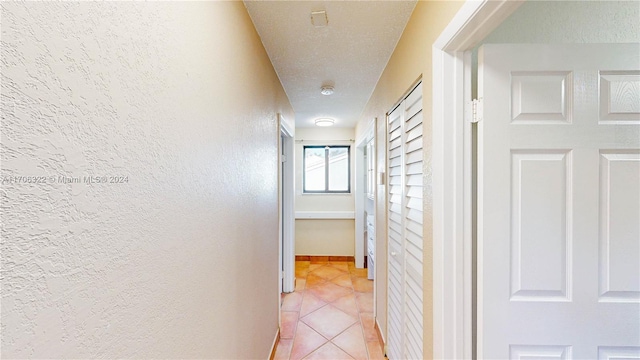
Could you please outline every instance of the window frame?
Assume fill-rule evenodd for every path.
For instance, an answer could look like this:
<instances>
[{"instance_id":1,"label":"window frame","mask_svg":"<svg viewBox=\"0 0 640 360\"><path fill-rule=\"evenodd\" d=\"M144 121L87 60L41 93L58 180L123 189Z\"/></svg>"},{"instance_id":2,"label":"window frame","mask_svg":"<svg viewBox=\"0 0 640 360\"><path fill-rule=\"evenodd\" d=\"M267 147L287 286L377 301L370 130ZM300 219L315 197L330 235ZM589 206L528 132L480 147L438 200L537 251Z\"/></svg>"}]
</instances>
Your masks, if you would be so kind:
<instances>
[{"instance_id":1,"label":"window frame","mask_svg":"<svg viewBox=\"0 0 640 360\"><path fill-rule=\"evenodd\" d=\"M303 145L302 158L302 190L303 194L351 194L351 145ZM325 148L325 190L306 190L306 148L314 149ZM329 190L329 151L333 148L347 148L347 190Z\"/></svg>"}]
</instances>

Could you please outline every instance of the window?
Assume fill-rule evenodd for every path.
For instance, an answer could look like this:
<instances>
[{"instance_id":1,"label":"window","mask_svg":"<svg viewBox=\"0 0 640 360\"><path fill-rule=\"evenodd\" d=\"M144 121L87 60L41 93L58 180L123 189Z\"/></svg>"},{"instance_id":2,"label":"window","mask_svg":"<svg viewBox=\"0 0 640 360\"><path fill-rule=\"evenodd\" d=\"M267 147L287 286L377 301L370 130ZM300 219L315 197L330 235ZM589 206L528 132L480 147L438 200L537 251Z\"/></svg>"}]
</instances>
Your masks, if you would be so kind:
<instances>
[{"instance_id":1,"label":"window","mask_svg":"<svg viewBox=\"0 0 640 360\"><path fill-rule=\"evenodd\" d=\"M303 193L350 193L350 146L303 146Z\"/></svg>"}]
</instances>

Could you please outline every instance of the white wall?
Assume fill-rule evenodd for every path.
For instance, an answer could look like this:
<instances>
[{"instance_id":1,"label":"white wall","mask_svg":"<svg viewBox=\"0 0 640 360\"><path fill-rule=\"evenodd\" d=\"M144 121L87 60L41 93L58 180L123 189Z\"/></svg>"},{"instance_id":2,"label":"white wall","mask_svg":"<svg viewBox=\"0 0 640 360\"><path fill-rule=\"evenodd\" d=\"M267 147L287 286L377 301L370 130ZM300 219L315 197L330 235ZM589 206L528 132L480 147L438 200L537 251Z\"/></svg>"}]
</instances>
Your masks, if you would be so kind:
<instances>
[{"instance_id":1,"label":"white wall","mask_svg":"<svg viewBox=\"0 0 640 360\"><path fill-rule=\"evenodd\" d=\"M640 38L640 2L636 1L527 1L487 37L482 43L594 43L598 42L611 43L638 42Z\"/></svg>"},{"instance_id":2,"label":"white wall","mask_svg":"<svg viewBox=\"0 0 640 360\"><path fill-rule=\"evenodd\" d=\"M296 128L295 160L296 164L296 192L295 205L296 211L308 211L312 212L323 211L354 211L355 206L354 187L355 144L347 140L355 139L354 128L317 128ZM303 160L303 145L350 145L351 169L351 194L303 194L302 188ZM323 256L327 255L342 256L354 256L354 248L355 226L354 220L310 220L296 219L296 255L312 255Z\"/></svg>"},{"instance_id":3,"label":"white wall","mask_svg":"<svg viewBox=\"0 0 640 360\"><path fill-rule=\"evenodd\" d=\"M2 357L10 358L267 358L278 326L278 283L277 112L292 120L293 112L242 2L117 2L99 3L77 2L1 3L2 99L1 195L2 217L1 237ZM129 182L97 184L61 183L57 177L126 176ZM16 183L18 175L43 177L40 184Z\"/></svg>"}]
</instances>

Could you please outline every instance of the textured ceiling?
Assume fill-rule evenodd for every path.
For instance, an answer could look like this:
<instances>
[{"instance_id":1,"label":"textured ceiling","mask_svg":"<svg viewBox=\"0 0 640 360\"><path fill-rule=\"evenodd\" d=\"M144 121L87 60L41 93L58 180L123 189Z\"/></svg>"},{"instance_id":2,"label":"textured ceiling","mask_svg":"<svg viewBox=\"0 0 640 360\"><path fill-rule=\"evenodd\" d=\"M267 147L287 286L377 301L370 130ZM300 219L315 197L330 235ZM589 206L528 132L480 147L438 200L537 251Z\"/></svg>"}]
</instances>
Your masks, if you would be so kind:
<instances>
[{"instance_id":1,"label":"textured ceiling","mask_svg":"<svg viewBox=\"0 0 640 360\"><path fill-rule=\"evenodd\" d=\"M321 117L334 118L336 127L354 127L366 104L415 6L416 1L244 1L248 11L295 111L297 127L314 126L314 119ZM329 25L325 27L314 27L311 22L311 11L326 10ZM335 94L328 96L320 95L320 87L326 83L335 86Z\"/></svg>"}]
</instances>

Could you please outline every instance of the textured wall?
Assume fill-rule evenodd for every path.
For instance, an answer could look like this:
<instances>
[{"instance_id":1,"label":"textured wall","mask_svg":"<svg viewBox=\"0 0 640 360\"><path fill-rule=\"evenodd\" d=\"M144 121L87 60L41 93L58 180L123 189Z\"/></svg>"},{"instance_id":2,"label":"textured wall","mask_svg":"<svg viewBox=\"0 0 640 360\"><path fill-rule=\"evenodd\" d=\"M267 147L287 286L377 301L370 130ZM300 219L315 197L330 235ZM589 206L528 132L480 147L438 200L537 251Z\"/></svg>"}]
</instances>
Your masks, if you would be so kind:
<instances>
[{"instance_id":1,"label":"textured wall","mask_svg":"<svg viewBox=\"0 0 640 360\"><path fill-rule=\"evenodd\" d=\"M378 117L376 137L383 145L386 138L386 114L391 108L421 75L423 82L423 104L424 160L425 187L424 200L424 335L424 359L432 359L432 297L432 235L431 145L429 141L431 130L432 98L432 59L431 46L462 5L463 1L419 1L362 115L357 126L357 134L373 118ZM387 251L386 214L386 186L378 186L376 196L376 252L375 275L377 284L386 284L387 278L386 257ZM386 286L377 286L375 297L375 317L383 333L387 331ZM385 169L385 146L377 146L377 169Z\"/></svg>"},{"instance_id":2,"label":"textured wall","mask_svg":"<svg viewBox=\"0 0 640 360\"><path fill-rule=\"evenodd\" d=\"M295 250L297 255L336 256L354 256L355 252L355 222L351 219L327 219L317 220L297 219L295 222Z\"/></svg>"},{"instance_id":3,"label":"textured wall","mask_svg":"<svg viewBox=\"0 0 640 360\"><path fill-rule=\"evenodd\" d=\"M1 192L2 220L1 237L1 350L3 358L267 358L278 324L277 111L293 120L292 110L242 3L238 2L91 3L81 2L45 3L2 3ZM88 176L121 176L124 183L83 183Z\"/></svg>"},{"instance_id":4,"label":"textured wall","mask_svg":"<svg viewBox=\"0 0 640 360\"><path fill-rule=\"evenodd\" d=\"M636 42L640 41L640 2L636 1L527 1L497 28L483 40L483 43L615 43Z\"/></svg>"}]
</instances>

